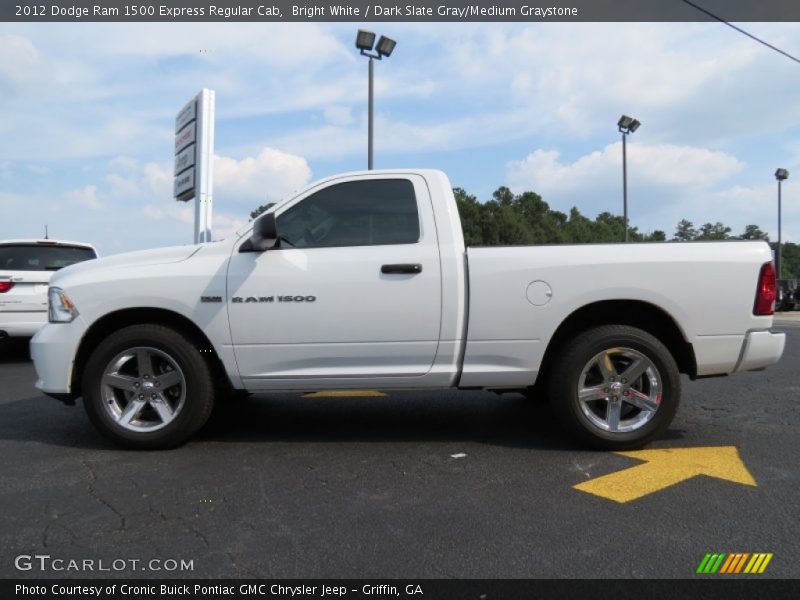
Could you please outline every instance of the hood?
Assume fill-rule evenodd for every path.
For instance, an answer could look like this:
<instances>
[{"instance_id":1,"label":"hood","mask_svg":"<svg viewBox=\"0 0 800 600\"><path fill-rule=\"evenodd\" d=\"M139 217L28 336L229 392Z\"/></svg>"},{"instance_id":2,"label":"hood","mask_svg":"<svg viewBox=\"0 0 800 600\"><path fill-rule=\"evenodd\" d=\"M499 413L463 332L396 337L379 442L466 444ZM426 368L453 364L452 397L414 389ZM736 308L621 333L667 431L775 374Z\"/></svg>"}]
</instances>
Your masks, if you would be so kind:
<instances>
[{"instance_id":1,"label":"hood","mask_svg":"<svg viewBox=\"0 0 800 600\"><path fill-rule=\"evenodd\" d=\"M54 273L50 283L55 286L65 277L97 271L135 266L157 265L183 261L189 258L210 244L191 245L160 248L124 253L78 263L64 268Z\"/></svg>"}]
</instances>

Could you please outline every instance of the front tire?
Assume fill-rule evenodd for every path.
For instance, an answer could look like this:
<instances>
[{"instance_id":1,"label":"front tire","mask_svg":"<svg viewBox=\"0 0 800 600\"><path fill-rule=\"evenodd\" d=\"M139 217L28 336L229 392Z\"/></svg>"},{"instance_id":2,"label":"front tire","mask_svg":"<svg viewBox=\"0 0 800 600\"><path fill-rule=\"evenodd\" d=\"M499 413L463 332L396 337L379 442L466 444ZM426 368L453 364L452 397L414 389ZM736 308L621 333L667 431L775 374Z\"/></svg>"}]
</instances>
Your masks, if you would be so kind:
<instances>
[{"instance_id":1,"label":"front tire","mask_svg":"<svg viewBox=\"0 0 800 600\"><path fill-rule=\"evenodd\" d=\"M637 328L621 325L608 325L594 328L579 334L561 349L550 372L548 394L554 413L567 431L584 444L594 448L620 450L641 447L664 432L675 415L680 399L680 375L675 360L667 348L651 334Z\"/></svg>"},{"instance_id":2,"label":"front tire","mask_svg":"<svg viewBox=\"0 0 800 600\"><path fill-rule=\"evenodd\" d=\"M183 334L166 326L145 324L129 326L110 335L99 344L88 360L82 376L83 404L92 423L107 438L119 445L135 449L166 449L180 445L200 429L207 420L213 407L215 386L208 365L193 342Z\"/></svg>"}]
</instances>

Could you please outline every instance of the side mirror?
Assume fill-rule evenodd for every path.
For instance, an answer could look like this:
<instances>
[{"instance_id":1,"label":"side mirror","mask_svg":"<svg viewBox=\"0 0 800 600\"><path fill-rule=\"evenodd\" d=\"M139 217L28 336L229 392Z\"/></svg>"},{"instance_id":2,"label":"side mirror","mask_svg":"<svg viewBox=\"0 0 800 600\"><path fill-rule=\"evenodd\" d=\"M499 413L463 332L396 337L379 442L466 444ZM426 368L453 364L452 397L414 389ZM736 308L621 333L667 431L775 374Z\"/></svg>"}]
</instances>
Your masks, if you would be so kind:
<instances>
[{"instance_id":1,"label":"side mirror","mask_svg":"<svg viewBox=\"0 0 800 600\"><path fill-rule=\"evenodd\" d=\"M278 236L276 226L276 221L274 213L268 213L255 220L253 231L250 240L252 251L262 252L274 247L278 240Z\"/></svg>"}]
</instances>

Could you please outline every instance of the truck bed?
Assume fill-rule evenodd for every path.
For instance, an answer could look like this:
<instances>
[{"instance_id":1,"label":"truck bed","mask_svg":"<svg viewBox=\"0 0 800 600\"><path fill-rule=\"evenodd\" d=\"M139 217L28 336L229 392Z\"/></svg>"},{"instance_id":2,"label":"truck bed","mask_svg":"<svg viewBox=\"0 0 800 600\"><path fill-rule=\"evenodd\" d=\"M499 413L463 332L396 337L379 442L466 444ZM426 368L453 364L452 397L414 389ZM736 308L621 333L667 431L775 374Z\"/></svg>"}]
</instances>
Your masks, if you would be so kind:
<instances>
[{"instance_id":1,"label":"truck bed","mask_svg":"<svg viewBox=\"0 0 800 600\"><path fill-rule=\"evenodd\" d=\"M467 343L460 386L496 385L504 387L533 385L545 351L558 326L579 308L607 302L647 304L658 308L674 321L686 342L692 344L698 368L694 375L700 376L729 373L736 369L746 331L770 328L771 317L753 316L753 307L759 271L762 265L772 259L766 242L719 242L473 247L467 249L469 282Z\"/></svg>"}]
</instances>

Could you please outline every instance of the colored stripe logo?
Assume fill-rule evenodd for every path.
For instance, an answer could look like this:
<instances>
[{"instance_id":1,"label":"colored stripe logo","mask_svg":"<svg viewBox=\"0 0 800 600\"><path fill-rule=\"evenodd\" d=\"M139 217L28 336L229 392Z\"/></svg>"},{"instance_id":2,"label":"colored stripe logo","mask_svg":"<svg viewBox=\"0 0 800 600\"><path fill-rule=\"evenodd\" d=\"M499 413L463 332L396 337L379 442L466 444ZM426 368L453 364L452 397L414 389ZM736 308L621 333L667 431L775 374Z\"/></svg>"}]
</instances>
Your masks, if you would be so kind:
<instances>
[{"instance_id":1,"label":"colored stripe logo","mask_svg":"<svg viewBox=\"0 0 800 600\"><path fill-rule=\"evenodd\" d=\"M763 573L766 569L773 556L773 553L707 553L697 568L696 573L701 574L759 574Z\"/></svg>"}]
</instances>

